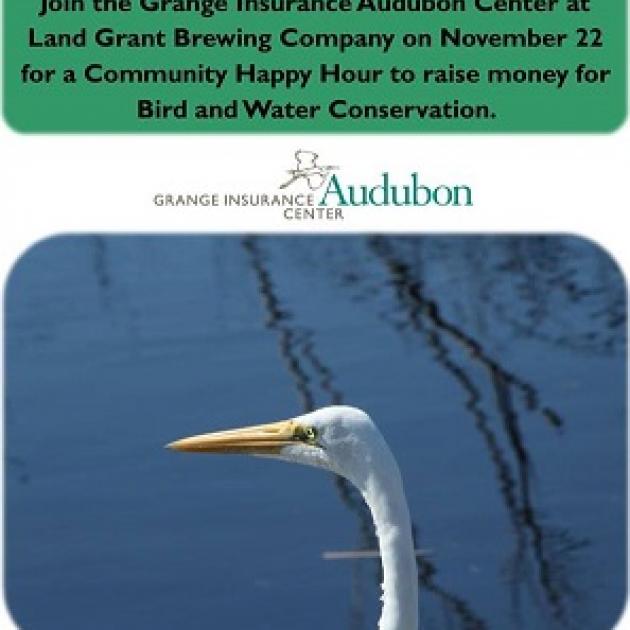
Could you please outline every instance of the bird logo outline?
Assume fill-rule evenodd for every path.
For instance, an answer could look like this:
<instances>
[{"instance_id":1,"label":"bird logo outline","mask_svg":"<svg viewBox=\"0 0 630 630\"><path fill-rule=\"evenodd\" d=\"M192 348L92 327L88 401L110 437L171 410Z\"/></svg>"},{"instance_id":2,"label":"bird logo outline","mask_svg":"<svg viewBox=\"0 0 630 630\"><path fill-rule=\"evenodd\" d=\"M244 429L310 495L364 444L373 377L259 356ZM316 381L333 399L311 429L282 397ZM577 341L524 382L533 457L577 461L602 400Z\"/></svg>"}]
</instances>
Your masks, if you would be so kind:
<instances>
[{"instance_id":1,"label":"bird logo outline","mask_svg":"<svg viewBox=\"0 0 630 630\"><path fill-rule=\"evenodd\" d=\"M319 155L315 152L301 149L296 151L294 155L298 167L287 171L291 177L278 187L283 190L298 181L304 180L311 191L315 191L322 187L325 183L331 171L338 169L338 166L328 165L319 165L317 162Z\"/></svg>"}]
</instances>

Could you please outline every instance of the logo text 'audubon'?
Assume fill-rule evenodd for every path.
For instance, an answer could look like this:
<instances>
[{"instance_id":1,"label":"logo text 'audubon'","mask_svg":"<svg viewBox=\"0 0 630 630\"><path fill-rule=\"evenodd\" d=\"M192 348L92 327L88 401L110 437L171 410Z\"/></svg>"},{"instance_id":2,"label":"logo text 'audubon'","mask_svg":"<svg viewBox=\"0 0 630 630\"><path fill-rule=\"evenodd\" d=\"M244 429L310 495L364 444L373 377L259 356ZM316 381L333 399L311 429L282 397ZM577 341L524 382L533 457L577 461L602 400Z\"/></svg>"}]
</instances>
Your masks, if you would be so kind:
<instances>
[{"instance_id":1,"label":"logo text 'audubon'","mask_svg":"<svg viewBox=\"0 0 630 630\"><path fill-rule=\"evenodd\" d=\"M418 172L411 173L407 182L403 184L393 183L388 172L383 172L379 184L371 186L364 184L344 184L338 174L331 174L327 186L319 203L323 206L402 206L419 207L432 205L443 206L473 206L472 189L466 185L453 185L441 184L433 186L421 182Z\"/></svg>"}]
</instances>

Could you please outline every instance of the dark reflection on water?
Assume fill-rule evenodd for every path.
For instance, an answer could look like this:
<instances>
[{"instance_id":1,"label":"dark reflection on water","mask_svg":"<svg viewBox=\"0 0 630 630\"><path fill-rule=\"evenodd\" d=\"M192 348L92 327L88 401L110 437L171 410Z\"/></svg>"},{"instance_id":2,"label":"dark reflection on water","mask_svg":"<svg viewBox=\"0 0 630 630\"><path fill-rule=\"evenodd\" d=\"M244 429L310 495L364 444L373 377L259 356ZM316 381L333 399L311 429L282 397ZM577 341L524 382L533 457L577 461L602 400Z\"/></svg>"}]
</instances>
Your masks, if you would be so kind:
<instances>
[{"instance_id":1,"label":"dark reflection on water","mask_svg":"<svg viewBox=\"0 0 630 630\"><path fill-rule=\"evenodd\" d=\"M422 628L608 629L620 611L625 591L625 292L622 278L608 257L588 243L569 237L112 237L58 238L39 245L18 264L7 292L7 398L5 404L7 444L7 593L12 611L25 628L342 627L359 630L376 626L381 565L375 560L321 562L322 547L372 549L377 546L369 513L356 490L342 478L333 479L344 515L319 492L322 475L243 460L174 459L158 448L175 437L236 422L261 421L341 402L363 406L374 414L402 464L418 547L431 550L418 558ZM317 599L318 614L306 614L300 602ZM290 545L285 557L273 554L274 540ZM274 500L261 503L266 487Z\"/></svg>"},{"instance_id":2,"label":"dark reflection on water","mask_svg":"<svg viewBox=\"0 0 630 630\"><path fill-rule=\"evenodd\" d=\"M266 324L268 328L278 333L279 339L280 353L298 392L303 413L317 409L313 389L318 384L329 400L328 404L343 404L343 395L334 387L334 377L330 369L323 364L316 351L313 330L297 326L291 312L282 306L275 290L270 271L266 266L264 254L256 236L243 239L243 247L246 251L257 279L264 310L267 315ZM377 543L369 511L356 489L343 478L335 474L335 483L340 497L344 504L356 514L359 527L359 536L358 549L375 549ZM351 616L351 629L364 627L363 602L363 592L361 588L361 574L355 570L353 584L353 594ZM309 364L320 383L310 378L305 363Z\"/></svg>"},{"instance_id":3,"label":"dark reflection on water","mask_svg":"<svg viewBox=\"0 0 630 630\"><path fill-rule=\"evenodd\" d=\"M518 600L517 585L531 576L536 580L555 620L563 623L568 621L565 601L575 594L570 584L570 577L565 575L566 557L588 542L574 542L567 530L555 531L540 525L533 503L530 481L531 477L531 461L520 426L520 420L512 394L516 390L528 410L540 410L554 427L561 427L563 422L555 411L547 407L541 407L537 390L530 383L524 382L489 356L480 344L455 325L442 317L438 303L424 295L421 281L415 278L410 266L397 257L394 245L383 237L371 239L370 246L377 256L382 259L392 277L392 286L412 329L424 335L427 342L434 350L434 359L451 374L467 395L465 406L472 415L485 443L490 458L496 468L497 480L515 533L515 549L509 578L515 588L513 598L515 606ZM463 347L470 363L479 363L487 374L494 396L494 400L511 453L503 451L482 405L483 395L467 371L466 365L453 359L444 338L448 338Z\"/></svg>"}]
</instances>

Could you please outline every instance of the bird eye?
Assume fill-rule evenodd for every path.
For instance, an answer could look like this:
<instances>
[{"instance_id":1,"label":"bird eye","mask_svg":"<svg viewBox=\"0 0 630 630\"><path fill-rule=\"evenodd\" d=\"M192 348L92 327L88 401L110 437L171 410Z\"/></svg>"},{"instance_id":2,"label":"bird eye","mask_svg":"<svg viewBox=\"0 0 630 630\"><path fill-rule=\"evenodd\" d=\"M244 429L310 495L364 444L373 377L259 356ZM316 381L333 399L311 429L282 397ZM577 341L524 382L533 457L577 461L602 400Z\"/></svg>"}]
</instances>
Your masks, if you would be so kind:
<instances>
[{"instance_id":1,"label":"bird eye","mask_svg":"<svg viewBox=\"0 0 630 630\"><path fill-rule=\"evenodd\" d=\"M298 441L307 443L312 445L316 444L318 433L316 429L311 426L306 426L300 425L296 427L294 439Z\"/></svg>"}]
</instances>

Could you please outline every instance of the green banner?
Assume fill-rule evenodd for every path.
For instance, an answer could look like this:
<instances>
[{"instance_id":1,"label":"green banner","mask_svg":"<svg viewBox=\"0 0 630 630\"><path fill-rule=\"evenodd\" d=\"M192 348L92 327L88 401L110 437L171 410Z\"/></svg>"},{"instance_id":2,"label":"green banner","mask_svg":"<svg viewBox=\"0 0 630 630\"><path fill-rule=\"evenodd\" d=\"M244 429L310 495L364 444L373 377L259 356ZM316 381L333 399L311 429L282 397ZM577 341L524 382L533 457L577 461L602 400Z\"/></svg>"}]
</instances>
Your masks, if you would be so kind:
<instances>
[{"instance_id":1,"label":"green banner","mask_svg":"<svg viewBox=\"0 0 630 630\"><path fill-rule=\"evenodd\" d=\"M626 112L626 8L624 0L4 0L4 115L14 129L27 132L405 132L610 132L622 125Z\"/></svg>"}]
</instances>

